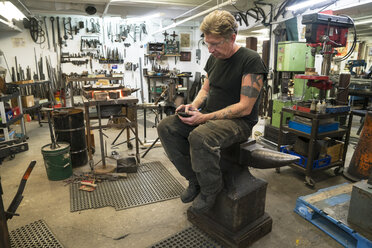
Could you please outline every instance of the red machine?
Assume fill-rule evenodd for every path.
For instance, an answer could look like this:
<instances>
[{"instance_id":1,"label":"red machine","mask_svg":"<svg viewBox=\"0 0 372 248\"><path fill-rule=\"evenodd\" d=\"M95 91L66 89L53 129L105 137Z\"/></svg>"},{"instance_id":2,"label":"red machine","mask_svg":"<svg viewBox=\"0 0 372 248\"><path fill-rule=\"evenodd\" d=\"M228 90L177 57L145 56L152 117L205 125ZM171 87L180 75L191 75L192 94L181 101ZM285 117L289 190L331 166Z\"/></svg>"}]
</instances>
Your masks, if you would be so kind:
<instances>
[{"instance_id":1,"label":"red machine","mask_svg":"<svg viewBox=\"0 0 372 248\"><path fill-rule=\"evenodd\" d=\"M326 41L326 45L330 45L333 47L342 47L346 46L347 40L348 29L354 25L351 19L347 17L341 16L330 15L318 13L312 14L303 16L302 24L306 24L306 31L305 36L307 43L314 44L319 44L323 45Z\"/></svg>"},{"instance_id":2,"label":"red machine","mask_svg":"<svg viewBox=\"0 0 372 248\"><path fill-rule=\"evenodd\" d=\"M307 85L310 86L315 87L323 91L331 89L333 84L329 79L328 75L329 75L330 64L335 47L344 47L347 43L347 39L348 29L354 26L352 19L343 16L339 16L317 13L304 15L302 21L306 26L305 38L309 46L314 47L322 46L323 62L321 76L297 75L295 78L308 79ZM325 98L325 92L321 93L321 98Z\"/></svg>"}]
</instances>

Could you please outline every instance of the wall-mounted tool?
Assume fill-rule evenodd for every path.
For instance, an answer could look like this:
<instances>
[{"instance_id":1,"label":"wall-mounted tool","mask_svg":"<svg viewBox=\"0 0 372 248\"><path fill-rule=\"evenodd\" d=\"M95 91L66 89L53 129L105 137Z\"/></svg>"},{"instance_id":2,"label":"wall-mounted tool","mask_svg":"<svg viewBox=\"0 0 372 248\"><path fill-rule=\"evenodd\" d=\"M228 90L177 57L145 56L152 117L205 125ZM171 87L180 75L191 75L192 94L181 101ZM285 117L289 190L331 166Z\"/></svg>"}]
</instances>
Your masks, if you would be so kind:
<instances>
[{"instance_id":1,"label":"wall-mounted tool","mask_svg":"<svg viewBox=\"0 0 372 248\"><path fill-rule=\"evenodd\" d=\"M45 34L40 21L33 17L32 17L28 20L26 19L23 21L24 27L30 30L30 34L33 41L38 44L41 44L45 42Z\"/></svg>"},{"instance_id":2,"label":"wall-mounted tool","mask_svg":"<svg viewBox=\"0 0 372 248\"><path fill-rule=\"evenodd\" d=\"M73 35L72 32L73 34L72 22L71 24L72 19L73 18L69 17L68 18L69 32L71 36L71 39L73 39ZM76 31L75 36L77 34L76 27L75 25L75 33Z\"/></svg>"},{"instance_id":3,"label":"wall-mounted tool","mask_svg":"<svg viewBox=\"0 0 372 248\"><path fill-rule=\"evenodd\" d=\"M48 48L50 51L50 43L48 29L47 25L46 16L43 17L43 18L45 30L46 38L48 44Z\"/></svg>"},{"instance_id":4,"label":"wall-mounted tool","mask_svg":"<svg viewBox=\"0 0 372 248\"><path fill-rule=\"evenodd\" d=\"M66 18L64 17L62 19L63 25L64 35L63 37L66 41L68 39L66 27ZM66 46L68 45L66 44L65 44Z\"/></svg>"},{"instance_id":5,"label":"wall-mounted tool","mask_svg":"<svg viewBox=\"0 0 372 248\"><path fill-rule=\"evenodd\" d=\"M36 69L35 73L33 77L34 80L39 80L39 77L40 79L38 72L39 74L38 64L36 54L36 50L34 47L34 53L35 65L35 69Z\"/></svg>"},{"instance_id":6,"label":"wall-mounted tool","mask_svg":"<svg viewBox=\"0 0 372 248\"><path fill-rule=\"evenodd\" d=\"M164 36L164 41L167 42L168 40L168 38L167 38L169 34L169 32L168 34L165 30L164 33L162 33Z\"/></svg>"},{"instance_id":7,"label":"wall-mounted tool","mask_svg":"<svg viewBox=\"0 0 372 248\"><path fill-rule=\"evenodd\" d=\"M54 23L54 19L55 21L54 17L50 17L51 24L52 28L52 38L54 50L55 53L56 51L56 47L55 36Z\"/></svg>"},{"instance_id":8,"label":"wall-mounted tool","mask_svg":"<svg viewBox=\"0 0 372 248\"><path fill-rule=\"evenodd\" d=\"M57 29L57 34L58 44L61 48L62 42L62 40L60 28L59 17L56 17Z\"/></svg>"},{"instance_id":9,"label":"wall-mounted tool","mask_svg":"<svg viewBox=\"0 0 372 248\"><path fill-rule=\"evenodd\" d=\"M174 43L175 42L175 38L178 36L175 32L174 30L173 32L170 36L174 39L171 40L171 43Z\"/></svg>"}]
</instances>

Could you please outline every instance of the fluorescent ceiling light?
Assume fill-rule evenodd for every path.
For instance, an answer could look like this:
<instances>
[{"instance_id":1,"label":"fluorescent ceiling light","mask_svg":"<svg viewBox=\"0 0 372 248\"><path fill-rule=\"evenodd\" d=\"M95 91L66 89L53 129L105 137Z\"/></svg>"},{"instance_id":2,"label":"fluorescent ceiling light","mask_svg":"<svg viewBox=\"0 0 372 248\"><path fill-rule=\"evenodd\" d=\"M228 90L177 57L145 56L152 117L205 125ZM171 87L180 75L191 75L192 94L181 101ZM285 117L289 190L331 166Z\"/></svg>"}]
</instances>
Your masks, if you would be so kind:
<instances>
[{"instance_id":1,"label":"fluorescent ceiling light","mask_svg":"<svg viewBox=\"0 0 372 248\"><path fill-rule=\"evenodd\" d=\"M357 25L360 25L372 23L372 19L368 19L363 21L358 21L353 24Z\"/></svg>"},{"instance_id":2,"label":"fluorescent ceiling light","mask_svg":"<svg viewBox=\"0 0 372 248\"><path fill-rule=\"evenodd\" d=\"M247 38L249 36L243 35L237 35L236 38L236 40L242 40Z\"/></svg>"},{"instance_id":3,"label":"fluorescent ceiling light","mask_svg":"<svg viewBox=\"0 0 372 248\"><path fill-rule=\"evenodd\" d=\"M128 18L124 19L129 23L135 23L147 21L151 19L157 18L162 16L165 14L163 13L156 13L156 14L144 16L138 17Z\"/></svg>"},{"instance_id":4,"label":"fluorescent ceiling light","mask_svg":"<svg viewBox=\"0 0 372 248\"><path fill-rule=\"evenodd\" d=\"M235 3L235 1L233 0L228 0L225 2L219 3L215 6L209 9L203 11L190 17L186 18L181 21L177 22L165 27L158 30L152 33L151 34L151 35L155 35L156 34L175 27L186 22L194 19L207 14L217 9L219 9L227 5L230 5Z\"/></svg>"},{"instance_id":5,"label":"fluorescent ceiling light","mask_svg":"<svg viewBox=\"0 0 372 248\"><path fill-rule=\"evenodd\" d=\"M0 1L0 15L10 21L13 19L20 20L24 18L25 18L24 14L15 6L10 2L8 1Z\"/></svg>"},{"instance_id":6,"label":"fluorescent ceiling light","mask_svg":"<svg viewBox=\"0 0 372 248\"><path fill-rule=\"evenodd\" d=\"M288 7L287 10L293 11L298 10L315 5L316 4L318 4L326 1L328 0L310 0L308 1L302 2L298 4L293 5Z\"/></svg>"},{"instance_id":7,"label":"fluorescent ceiling light","mask_svg":"<svg viewBox=\"0 0 372 248\"><path fill-rule=\"evenodd\" d=\"M250 31L253 33L262 33L260 34L265 33L266 33L270 30L266 28L263 29L256 30Z\"/></svg>"}]
</instances>

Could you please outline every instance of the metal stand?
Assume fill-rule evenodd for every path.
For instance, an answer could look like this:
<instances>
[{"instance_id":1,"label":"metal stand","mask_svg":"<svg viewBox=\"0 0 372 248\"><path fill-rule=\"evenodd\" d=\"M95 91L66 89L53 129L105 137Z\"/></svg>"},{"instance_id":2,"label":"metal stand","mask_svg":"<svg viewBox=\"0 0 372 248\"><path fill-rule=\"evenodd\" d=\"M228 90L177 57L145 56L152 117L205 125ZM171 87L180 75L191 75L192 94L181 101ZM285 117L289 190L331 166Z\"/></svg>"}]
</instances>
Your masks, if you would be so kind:
<instances>
[{"instance_id":1,"label":"metal stand","mask_svg":"<svg viewBox=\"0 0 372 248\"><path fill-rule=\"evenodd\" d=\"M159 140L159 138L158 136L146 150L142 156L140 157L143 158L144 158L151 149L156 145ZM158 109L154 111L155 115L156 115L155 120L155 128L157 125L159 121L160 123L159 116L159 111ZM144 125L145 133L144 131L145 138L146 140L146 108L144 108ZM154 106L157 106L157 102L159 101L155 101L156 105ZM162 117L162 112L160 113L161 117Z\"/></svg>"},{"instance_id":2,"label":"metal stand","mask_svg":"<svg viewBox=\"0 0 372 248\"><path fill-rule=\"evenodd\" d=\"M102 174L111 173L115 171L115 166L111 165L106 165L105 153L104 149L103 134L102 125L101 120L102 122L101 113L101 108L100 104L97 104L97 110L99 126L100 145L101 149L101 153L102 165L97 166L94 168L94 172L98 174Z\"/></svg>"},{"instance_id":3,"label":"metal stand","mask_svg":"<svg viewBox=\"0 0 372 248\"><path fill-rule=\"evenodd\" d=\"M102 165L94 167L94 172L100 174L109 173L114 171L116 167L111 165L106 165L103 136L103 128L109 128L113 126L113 124L102 125L101 106L109 106L122 105L127 107L131 107L135 108L134 114L133 121L132 121L125 117L128 123L115 125L116 126L124 129L128 128L133 132L135 136L136 152L136 157L137 163L140 163L139 148L138 130L137 119L137 105L138 99L129 95L128 97L117 99L112 99L104 101L90 100L84 100L85 114L87 133L88 142L89 162L92 171L94 166L91 143L90 130L95 129L99 129L99 133L101 150ZM89 108L90 106L94 106L97 108L98 122L98 127L93 127L90 125Z\"/></svg>"}]
</instances>

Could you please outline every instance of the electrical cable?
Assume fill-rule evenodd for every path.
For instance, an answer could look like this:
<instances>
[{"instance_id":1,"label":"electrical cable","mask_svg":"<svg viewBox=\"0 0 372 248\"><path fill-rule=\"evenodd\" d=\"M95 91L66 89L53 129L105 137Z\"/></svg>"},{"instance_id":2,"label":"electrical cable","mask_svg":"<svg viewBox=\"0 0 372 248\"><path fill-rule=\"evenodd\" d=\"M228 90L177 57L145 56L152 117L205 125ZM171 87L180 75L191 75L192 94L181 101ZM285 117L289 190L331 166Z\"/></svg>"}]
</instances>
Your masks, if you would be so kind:
<instances>
[{"instance_id":1,"label":"electrical cable","mask_svg":"<svg viewBox=\"0 0 372 248\"><path fill-rule=\"evenodd\" d=\"M279 6L281 7L276 7L274 8L272 4L268 4L263 2L257 1L254 2L255 6L254 8L249 9L246 11L240 10L242 9L237 8L235 4L231 4L237 11L237 13L241 19L240 21L236 18L240 23L241 25L241 20L243 20L246 26L249 26L248 21L248 15L256 20L256 22L260 20L261 16L263 20L262 23L265 27L270 25L272 21L275 17L273 18L272 14L273 14L275 10L279 9L277 15L276 13L276 18L283 10L281 9L283 5L287 3L287 2L291 2L291 0L286 0ZM262 5L270 5L270 11L266 14L263 8L259 7L260 3ZM270 16L269 20L267 23L266 19Z\"/></svg>"}]
</instances>

